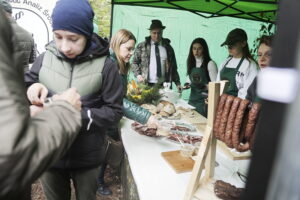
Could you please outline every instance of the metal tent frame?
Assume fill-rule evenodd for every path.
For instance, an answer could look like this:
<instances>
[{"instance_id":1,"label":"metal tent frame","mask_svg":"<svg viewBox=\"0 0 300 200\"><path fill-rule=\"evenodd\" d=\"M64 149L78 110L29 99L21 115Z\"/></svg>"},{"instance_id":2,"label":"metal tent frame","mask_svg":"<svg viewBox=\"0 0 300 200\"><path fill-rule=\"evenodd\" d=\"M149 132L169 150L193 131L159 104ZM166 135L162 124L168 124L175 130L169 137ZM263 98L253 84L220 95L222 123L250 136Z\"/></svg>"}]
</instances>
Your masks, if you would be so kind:
<instances>
[{"instance_id":1,"label":"metal tent frame","mask_svg":"<svg viewBox=\"0 0 300 200\"><path fill-rule=\"evenodd\" d=\"M275 23L277 13L278 3L279 0L112 0L112 5L126 5L135 6L152 7L172 9L176 9L190 12L205 18L211 18L227 16L265 22L271 23ZM206 3L206 7L201 7L201 5L205 5ZM191 9L191 5L195 6ZM213 9L217 7L220 9Z\"/></svg>"}]
</instances>

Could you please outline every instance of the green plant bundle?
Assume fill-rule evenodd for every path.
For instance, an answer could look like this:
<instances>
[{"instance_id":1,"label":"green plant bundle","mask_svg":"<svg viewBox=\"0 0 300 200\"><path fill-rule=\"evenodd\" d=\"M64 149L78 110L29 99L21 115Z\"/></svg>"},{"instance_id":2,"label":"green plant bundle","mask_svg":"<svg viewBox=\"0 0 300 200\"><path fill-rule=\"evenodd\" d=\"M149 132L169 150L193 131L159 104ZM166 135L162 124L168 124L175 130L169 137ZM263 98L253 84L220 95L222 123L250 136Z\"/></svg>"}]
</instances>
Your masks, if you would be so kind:
<instances>
[{"instance_id":1,"label":"green plant bundle","mask_svg":"<svg viewBox=\"0 0 300 200\"><path fill-rule=\"evenodd\" d=\"M128 84L127 97L127 99L131 101L140 105L143 104L147 103L148 104L154 104L156 105L158 101L161 97L161 95L159 92L160 86L161 85L157 84L153 86L149 86L144 84L139 83L141 84L132 83L132 82Z\"/></svg>"},{"instance_id":2,"label":"green plant bundle","mask_svg":"<svg viewBox=\"0 0 300 200\"><path fill-rule=\"evenodd\" d=\"M257 60L257 51L259 47L260 38L264 35L271 36L269 35L273 35L276 30L276 28L275 24L269 23L263 23L262 22L261 27L259 31L259 35L258 38L255 39L253 43L252 48L251 47L250 52L254 60Z\"/></svg>"}]
</instances>

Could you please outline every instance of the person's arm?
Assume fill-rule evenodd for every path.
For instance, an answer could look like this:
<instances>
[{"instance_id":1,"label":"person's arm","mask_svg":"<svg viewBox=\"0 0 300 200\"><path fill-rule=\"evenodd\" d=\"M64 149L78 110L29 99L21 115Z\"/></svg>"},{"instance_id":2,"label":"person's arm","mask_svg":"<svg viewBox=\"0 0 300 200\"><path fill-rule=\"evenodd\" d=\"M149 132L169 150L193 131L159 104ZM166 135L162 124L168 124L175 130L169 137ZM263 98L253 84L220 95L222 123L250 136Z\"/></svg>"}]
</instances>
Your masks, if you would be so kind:
<instances>
[{"instance_id":1,"label":"person's arm","mask_svg":"<svg viewBox=\"0 0 300 200\"><path fill-rule=\"evenodd\" d=\"M30 70L25 73L25 83L27 87L31 86L32 84L40 82L39 81L39 72L41 68L43 60L45 53L43 53L37 57Z\"/></svg>"},{"instance_id":2,"label":"person's arm","mask_svg":"<svg viewBox=\"0 0 300 200\"><path fill-rule=\"evenodd\" d=\"M183 86L182 88L185 89L189 89L191 86L191 81L189 77L189 75L186 76L186 81Z\"/></svg>"},{"instance_id":3,"label":"person's arm","mask_svg":"<svg viewBox=\"0 0 300 200\"><path fill-rule=\"evenodd\" d=\"M249 70L246 76L243 77L243 82L244 80L243 87L239 89L238 96L239 97L243 99L245 99L247 94L247 91L249 87L258 73L258 69L256 64L255 62L251 60L249 65Z\"/></svg>"},{"instance_id":4,"label":"person's arm","mask_svg":"<svg viewBox=\"0 0 300 200\"><path fill-rule=\"evenodd\" d=\"M140 75L142 75L141 67L140 64L141 66L141 61L142 47L142 43L138 44L135 50L133 60L131 66L133 72L135 76L136 77Z\"/></svg>"},{"instance_id":5,"label":"person's arm","mask_svg":"<svg viewBox=\"0 0 300 200\"><path fill-rule=\"evenodd\" d=\"M171 55L171 63L172 61L171 66L172 64L171 68L172 67L171 71L172 69L172 80L176 85L177 87L181 85L180 80L180 79L177 69L178 71L177 64L175 53L172 47L170 45L169 50L171 51L169 55Z\"/></svg>"},{"instance_id":6,"label":"person's arm","mask_svg":"<svg viewBox=\"0 0 300 200\"><path fill-rule=\"evenodd\" d=\"M191 81L188 74L186 77L186 79L185 86L187 84L191 84Z\"/></svg>"},{"instance_id":7,"label":"person's arm","mask_svg":"<svg viewBox=\"0 0 300 200\"><path fill-rule=\"evenodd\" d=\"M42 106L47 96L51 96L54 95L50 92L48 90L43 84L39 83L39 72L41 68L45 52L36 59L30 70L25 73L25 84L27 88L27 97L29 101L32 105Z\"/></svg>"},{"instance_id":8,"label":"person's arm","mask_svg":"<svg viewBox=\"0 0 300 200\"><path fill-rule=\"evenodd\" d=\"M151 113L147 110L140 106L130 101L125 98L123 100L123 108L124 116L128 118L138 122L142 124L146 124L151 115Z\"/></svg>"},{"instance_id":9,"label":"person's arm","mask_svg":"<svg viewBox=\"0 0 300 200\"><path fill-rule=\"evenodd\" d=\"M102 74L102 84L101 89L99 95L100 101L98 107L83 107L82 112L83 124L83 128L88 131L92 125L95 124L99 127L111 127L117 125L123 115L122 107L123 103L123 95L124 95L121 77L119 74L118 68L116 62L113 62L110 58L106 58L105 65Z\"/></svg>"},{"instance_id":10,"label":"person's arm","mask_svg":"<svg viewBox=\"0 0 300 200\"><path fill-rule=\"evenodd\" d=\"M1 182L0 187L3 189L13 190L27 186L35 180L47 169L51 166L62 156L63 156L74 140L80 128L81 122L80 112L68 103L63 101L57 101L50 106L39 113L35 117L30 118L28 109L23 108L23 113L12 108L5 110L11 114L5 114L0 123L1 127L0 129L2 133L6 132L8 134L2 135L1 140L6 143L2 145L1 150L0 167L1 171L6 171L6 174L0 175ZM3 125L3 120L13 120L16 122L12 125ZM1 108L4 108L0 104L1 112L2 113L6 111Z\"/></svg>"},{"instance_id":11,"label":"person's arm","mask_svg":"<svg viewBox=\"0 0 300 200\"><path fill-rule=\"evenodd\" d=\"M255 77L255 78L249 87L247 91L247 94L246 99L250 100L251 102L255 102L254 101L257 96L257 91L256 93L257 85L257 77Z\"/></svg>"},{"instance_id":12,"label":"person's arm","mask_svg":"<svg viewBox=\"0 0 300 200\"><path fill-rule=\"evenodd\" d=\"M228 59L227 59L220 65L216 79L216 81L221 81L220 74L224 66Z\"/></svg>"},{"instance_id":13,"label":"person's arm","mask_svg":"<svg viewBox=\"0 0 300 200\"><path fill-rule=\"evenodd\" d=\"M61 101L55 103L33 118L30 118L29 107L26 97L25 85L20 77L24 74L17 74L17 67L14 67L13 54L13 49L11 41L11 37L12 33L11 28L1 10L0 13L0 28L1 32L0 37L0 107L0 172L0 189L0 199L8 199L4 197L20 192L23 188L28 186L61 157L70 145L76 136L79 130L81 122L80 112L68 103Z\"/></svg>"},{"instance_id":14,"label":"person's arm","mask_svg":"<svg viewBox=\"0 0 300 200\"><path fill-rule=\"evenodd\" d=\"M207 65L209 76L211 81L216 81L218 73L218 70L215 62L211 60L212 61L208 62L208 67Z\"/></svg>"},{"instance_id":15,"label":"person's arm","mask_svg":"<svg viewBox=\"0 0 300 200\"><path fill-rule=\"evenodd\" d=\"M32 36L31 45L31 51L29 59L29 64L33 63L35 60L37 55L36 51L37 51L35 43L33 38Z\"/></svg>"}]
</instances>

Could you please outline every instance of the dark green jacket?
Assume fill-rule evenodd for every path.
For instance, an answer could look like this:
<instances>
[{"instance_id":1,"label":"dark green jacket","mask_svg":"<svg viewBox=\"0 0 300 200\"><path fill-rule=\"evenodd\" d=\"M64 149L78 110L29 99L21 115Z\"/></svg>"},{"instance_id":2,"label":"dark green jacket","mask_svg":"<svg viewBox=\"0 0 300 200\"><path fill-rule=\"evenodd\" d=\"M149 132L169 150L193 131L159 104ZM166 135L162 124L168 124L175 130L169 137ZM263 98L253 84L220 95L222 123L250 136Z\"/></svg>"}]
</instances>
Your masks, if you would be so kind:
<instances>
[{"instance_id":1,"label":"dark green jacket","mask_svg":"<svg viewBox=\"0 0 300 200\"><path fill-rule=\"evenodd\" d=\"M122 82L124 90L123 106L123 110L124 116L128 118L143 124L147 123L148 120L151 115L151 113L147 110L136 104L126 99L127 87L127 83L128 83L127 79L127 75L124 75L120 74L122 78ZM116 61L116 58L114 53L113 53L110 48L111 59L115 61Z\"/></svg>"},{"instance_id":2,"label":"dark green jacket","mask_svg":"<svg viewBox=\"0 0 300 200\"><path fill-rule=\"evenodd\" d=\"M23 68L25 72L29 70L29 64L33 63L36 57L36 53L35 46L33 38L30 33L20 26L18 25L14 19L10 19L14 35L13 39L14 47L14 52L15 60L20 63L17 65Z\"/></svg>"},{"instance_id":3,"label":"dark green jacket","mask_svg":"<svg viewBox=\"0 0 300 200\"><path fill-rule=\"evenodd\" d=\"M0 172L0 199L11 200L21 200L25 198L24 194L22 193L24 189L29 187L46 169L55 162L63 155L74 140L80 128L81 122L81 117L80 112L67 103L62 101L56 102L42 112L31 118L29 111L29 106L24 83L23 72L19 67L14 64L12 56L13 55L12 32L11 27L3 13L2 9L0 9L0 28L1 32L0 37L0 105Z\"/></svg>"}]
</instances>

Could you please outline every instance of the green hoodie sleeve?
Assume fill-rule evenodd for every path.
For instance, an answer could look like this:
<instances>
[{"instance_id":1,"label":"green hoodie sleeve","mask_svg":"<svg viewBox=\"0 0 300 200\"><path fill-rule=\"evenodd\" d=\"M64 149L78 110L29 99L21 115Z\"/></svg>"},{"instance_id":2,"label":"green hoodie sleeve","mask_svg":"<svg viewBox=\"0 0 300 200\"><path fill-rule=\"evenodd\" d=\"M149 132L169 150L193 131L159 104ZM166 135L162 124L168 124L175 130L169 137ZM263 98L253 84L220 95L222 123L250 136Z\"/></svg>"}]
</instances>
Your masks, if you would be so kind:
<instances>
[{"instance_id":1,"label":"green hoodie sleeve","mask_svg":"<svg viewBox=\"0 0 300 200\"><path fill-rule=\"evenodd\" d=\"M122 83L124 91L123 106L123 110L124 116L128 118L138 122L142 124L146 124L151 115L151 113L147 110L136 104L126 99L127 85L128 79L127 75L121 75L122 79Z\"/></svg>"},{"instance_id":2,"label":"green hoodie sleeve","mask_svg":"<svg viewBox=\"0 0 300 200\"><path fill-rule=\"evenodd\" d=\"M147 110L136 104L130 101L125 98L123 100L123 110L125 117L126 117L133 120L138 122L142 124L146 124L151 115L151 113Z\"/></svg>"}]
</instances>

